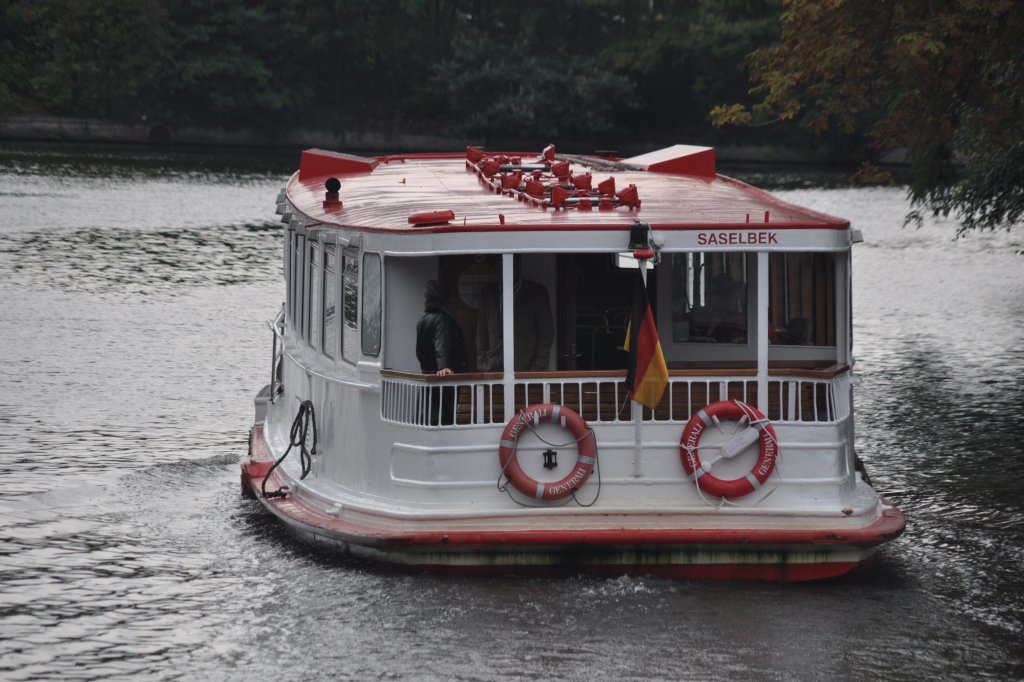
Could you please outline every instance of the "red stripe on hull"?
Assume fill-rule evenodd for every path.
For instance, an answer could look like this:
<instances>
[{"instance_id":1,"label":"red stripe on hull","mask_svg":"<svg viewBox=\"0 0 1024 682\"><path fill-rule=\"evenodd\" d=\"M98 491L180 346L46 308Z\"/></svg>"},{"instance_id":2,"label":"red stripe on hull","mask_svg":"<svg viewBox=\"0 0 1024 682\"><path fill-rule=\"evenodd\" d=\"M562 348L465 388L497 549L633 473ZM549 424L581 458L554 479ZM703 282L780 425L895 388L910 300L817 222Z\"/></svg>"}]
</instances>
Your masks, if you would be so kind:
<instances>
[{"instance_id":1,"label":"red stripe on hull","mask_svg":"<svg viewBox=\"0 0 1024 682\"><path fill-rule=\"evenodd\" d=\"M710 564L653 566L644 564L624 565L607 565L581 564L577 566L524 566L479 565L465 566L441 565L417 565L411 568L421 572L445 575L481 576L498 576L513 573L517 576L528 577L556 578L583 574L599 578L636 577L646 576L674 580L712 580L778 582L804 582L839 577L862 567L874 557L870 557L862 562L836 562L805 564Z\"/></svg>"}]
</instances>

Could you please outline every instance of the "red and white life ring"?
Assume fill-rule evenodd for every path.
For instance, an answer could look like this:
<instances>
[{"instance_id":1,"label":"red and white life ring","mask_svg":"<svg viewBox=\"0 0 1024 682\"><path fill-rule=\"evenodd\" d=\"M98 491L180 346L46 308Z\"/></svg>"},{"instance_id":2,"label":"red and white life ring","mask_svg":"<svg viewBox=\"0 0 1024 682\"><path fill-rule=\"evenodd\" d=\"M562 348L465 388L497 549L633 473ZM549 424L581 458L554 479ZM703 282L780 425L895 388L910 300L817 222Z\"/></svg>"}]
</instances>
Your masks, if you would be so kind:
<instances>
[{"instance_id":1,"label":"red and white life ring","mask_svg":"<svg viewBox=\"0 0 1024 682\"><path fill-rule=\"evenodd\" d=\"M556 500L566 497L584 485L592 473L596 459L596 440L592 431L582 417L570 408L553 404L535 404L524 409L507 423L501 437L499 452L499 460L502 471L516 490L527 496L540 500ZM558 425L569 430L575 439L577 450L577 460L571 472L559 481L546 483L535 480L523 471L516 456L516 445L523 432L530 426L546 422Z\"/></svg>"},{"instance_id":2,"label":"red and white life ring","mask_svg":"<svg viewBox=\"0 0 1024 682\"><path fill-rule=\"evenodd\" d=\"M772 425L759 410L745 403L733 400L715 402L705 407L692 416L684 428L680 441L680 457L686 473L696 482L700 490L725 498L734 498L750 494L762 486L774 470L778 455L778 442ZM751 471L738 478L728 480L717 478L704 469L698 448L702 433L716 419L740 420L746 416L751 428L758 430L759 450L758 457Z\"/></svg>"}]
</instances>

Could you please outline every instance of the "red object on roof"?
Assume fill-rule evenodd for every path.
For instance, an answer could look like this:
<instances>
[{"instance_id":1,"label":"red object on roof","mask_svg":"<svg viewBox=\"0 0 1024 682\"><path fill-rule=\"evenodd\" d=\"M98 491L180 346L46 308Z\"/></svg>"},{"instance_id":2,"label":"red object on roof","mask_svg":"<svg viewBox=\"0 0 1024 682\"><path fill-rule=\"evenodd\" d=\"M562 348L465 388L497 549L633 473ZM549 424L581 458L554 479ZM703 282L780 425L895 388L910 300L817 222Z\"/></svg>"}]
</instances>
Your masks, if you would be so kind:
<instances>
[{"instance_id":1,"label":"red object on roof","mask_svg":"<svg viewBox=\"0 0 1024 682\"><path fill-rule=\"evenodd\" d=\"M433 211L423 212L411 215L407 218L409 223L415 225L420 225L443 224L454 220L455 215L453 211L448 210Z\"/></svg>"},{"instance_id":2,"label":"red object on roof","mask_svg":"<svg viewBox=\"0 0 1024 682\"><path fill-rule=\"evenodd\" d=\"M299 173L299 180L305 180L318 177L324 177L357 173L371 173L380 162L376 159L316 149L302 151Z\"/></svg>"},{"instance_id":3,"label":"red object on roof","mask_svg":"<svg viewBox=\"0 0 1024 682\"><path fill-rule=\"evenodd\" d=\"M688 145L675 145L670 147L622 160L624 164L641 167L650 172L669 173L710 177L716 177L716 160L714 148Z\"/></svg>"}]
</instances>

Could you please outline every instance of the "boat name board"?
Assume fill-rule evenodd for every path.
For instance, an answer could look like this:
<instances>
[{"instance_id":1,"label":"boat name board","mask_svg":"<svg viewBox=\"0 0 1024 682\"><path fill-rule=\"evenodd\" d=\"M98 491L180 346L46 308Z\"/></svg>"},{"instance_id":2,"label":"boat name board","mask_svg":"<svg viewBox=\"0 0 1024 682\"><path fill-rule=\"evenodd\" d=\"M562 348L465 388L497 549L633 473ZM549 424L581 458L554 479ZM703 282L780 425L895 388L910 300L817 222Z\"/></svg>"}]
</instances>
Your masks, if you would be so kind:
<instances>
[{"instance_id":1,"label":"boat name board","mask_svg":"<svg viewBox=\"0 0 1024 682\"><path fill-rule=\"evenodd\" d=\"M769 232L759 231L738 232L734 231L721 231L717 232L698 232L697 237L697 245L761 245L778 244L778 233L773 231Z\"/></svg>"}]
</instances>

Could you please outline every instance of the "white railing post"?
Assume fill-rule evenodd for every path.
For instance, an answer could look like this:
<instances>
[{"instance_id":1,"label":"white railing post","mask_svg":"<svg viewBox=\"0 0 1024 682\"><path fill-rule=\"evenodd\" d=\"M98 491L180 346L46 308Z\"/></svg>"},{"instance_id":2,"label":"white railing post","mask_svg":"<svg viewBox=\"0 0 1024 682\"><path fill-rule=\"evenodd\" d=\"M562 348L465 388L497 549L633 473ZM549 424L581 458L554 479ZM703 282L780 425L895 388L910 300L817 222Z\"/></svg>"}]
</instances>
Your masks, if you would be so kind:
<instances>
[{"instance_id":1,"label":"white railing post","mask_svg":"<svg viewBox=\"0 0 1024 682\"><path fill-rule=\"evenodd\" d=\"M514 287L513 254L505 252L502 256L502 289L501 293L502 307L503 373L504 423L511 420L514 414L514 352Z\"/></svg>"},{"instance_id":2,"label":"white railing post","mask_svg":"<svg viewBox=\"0 0 1024 682\"><path fill-rule=\"evenodd\" d=\"M767 251L757 253L757 278L758 282L757 291L756 338L757 346L757 408L764 414L768 414L768 340L769 318L769 255Z\"/></svg>"}]
</instances>

